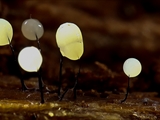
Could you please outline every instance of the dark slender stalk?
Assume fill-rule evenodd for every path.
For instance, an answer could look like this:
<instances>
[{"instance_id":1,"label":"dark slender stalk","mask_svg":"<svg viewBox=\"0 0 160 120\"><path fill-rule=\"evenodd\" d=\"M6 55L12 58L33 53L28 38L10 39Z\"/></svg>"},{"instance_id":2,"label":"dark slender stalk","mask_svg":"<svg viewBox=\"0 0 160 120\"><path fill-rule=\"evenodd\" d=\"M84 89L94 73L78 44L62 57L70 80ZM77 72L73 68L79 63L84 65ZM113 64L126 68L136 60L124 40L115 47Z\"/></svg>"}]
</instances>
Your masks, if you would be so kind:
<instances>
[{"instance_id":1,"label":"dark slender stalk","mask_svg":"<svg viewBox=\"0 0 160 120\"><path fill-rule=\"evenodd\" d=\"M30 14L30 19L32 19L32 14Z\"/></svg>"},{"instance_id":2,"label":"dark slender stalk","mask_svg":"<svg viewBox=\"0 0 160 120\"><path fill-rule=\"evenodd\" d=\"M80 64L79 66L79 70L76 76L75 83L73 88L74 98L75 100L77 97L76 90L78 82L78 80L80 73Z\"/></svg>"},{"instance_id":3,"label":"dark slender stalk","mask_svg":"<svg viewBox=\"0 0 160 120\"><path fill-rule=\"evenodd\" d=\"M61 93L60 93L62 81L62 72L63 60L63 56L61 54L60 60L60 64L59 77L59 82L58 91L58 95L59 97Z\"/></svg>"},{"instance_id":4,"label":"dark slender stalk","mask_svg":"<svg viewBox=\"0 0 160 120\"><path fill-rule=\"evenodd\" d=\"M41 49L39 39L37 35L38 34L35 34L37 43L38 44L38 48L41 53Z\"/></svg>"},{"instance_id":5,"label":"dark slender stalk","mask_svg":"<svg viewBox=\"0 0 160 120\"><path fill-rule=\"evenodd\" d=\"M42 75L41 77L42 86L44 89L45 85L44 82L42 78ZM42 70L41 66L39 70L41 73L42 74Z\"/></svg>"},{"instance_id":6,"label":"dark slender stalk","mask_svg":"<svg viewBox=\"0 0 160 120\"><path fill-rule=\"evenodd\" d=\"M63 60L63 56L61 56L60 62L60 66L59 79L59 87L58 91L59 95L58 93L59 97L59 101L61 101L62 100L64 96L67 92L69 89L67 89L61 96L60 93L61 84L62 80L61 81L62 73L62 68ZM76 90L78 82L78 80L80 73L80 66L79 64L79 69L77 74L75 78L75 83L72 89L73 91L74 99L78 98L77 97Z\"/></svg>"},{"instance_id":7,"label":"dark slender stalk","mask_svg":"<svg viewBox=\"0 0 160 120\"><path fill-rule=\"evenodd\" d=\"M41 72L39 69L38 74L39 87L41 98L41 103L43 104L44 103L44 99L43 90L42 82L41 77L42 79Z\"/></svg>"},{"instance_id":8,"label":"dark slender stalk","mask_svg":"<svg viewBox=\"0 0 160 120\"><path fill-rule=\"evenodd\" d=\"M68 89L59 97L59 101L63 101L61 100L63 99L65 94L66 94L69 89Z\"/></svg>"},{"instance_id":9,"label":"dark slender stalk","mask_svg":"<svg viewBox=\"0 0 160 120\"><path fill-rule=\"evenodd\" d=\"M28 89L25 84L23 79L22 76L18 62L16 58L14 49L11 43L9 37L8 39L10 48L11 48L12 53L14 60L15 63L17 68L15 69L17 69L20 80L21 81L22 91L28 90Z\"/></svg>"},{"instance_id":10,"label":"dark slender stalk","mask_svg":"<svg viewBox=\"0 0 160 120\"><path fill-rule=\"evenodd\" d=\"M129 85L130 77L128 77L128 85L127 90L125 96L125 97L122 101L121 99L121 103L125 102L128 96L130 86Z\"/></svg>"},{"instance_id":11,"label":"dark slender stalk","mask_svg":"<svg viewBox=\"0 0 160 120\"><path fill-rule=\"evenodd\" d=\"M36 33L35 34L37 43L39 51L41 52L41 49L39 39ZM45 87L45 85L42 78L41 77L42 86ZM41 66L39 71L42 72L42 69Z\"/></svg>"}]
</instances>

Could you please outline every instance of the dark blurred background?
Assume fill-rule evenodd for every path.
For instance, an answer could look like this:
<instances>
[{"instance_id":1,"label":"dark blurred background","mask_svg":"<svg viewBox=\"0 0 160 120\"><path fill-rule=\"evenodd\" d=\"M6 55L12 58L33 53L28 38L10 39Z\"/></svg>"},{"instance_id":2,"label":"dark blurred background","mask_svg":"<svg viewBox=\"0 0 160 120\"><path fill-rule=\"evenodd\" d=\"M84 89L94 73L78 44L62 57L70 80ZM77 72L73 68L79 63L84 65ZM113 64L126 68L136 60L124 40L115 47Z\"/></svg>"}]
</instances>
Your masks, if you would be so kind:
<instances>
[{"instance_id":1,"label":"dark blurred background","mask_svg":"<svg viewBox=\"0 0 160 120\"><path fill-rule=\"evenodd\" d=\"M0 16L10 22L13 27L14 33L12 41L16 54L17 55L22 48L28 46L37 46L37 42L28 40L22 35L21 26L23 21L31 17L39 20L43 24L45 33L40 40L42 53L44 59L42 67L44 81L48 84L58 84L59 64L60 53L56 43L55 36L56 31L60 24L67 22L72 22L78 25L82 31L84 43L84 53L82 57L79 61L71 61L66 58L64 60L63 75L63 83L67 83L70 81L74 82L74 76L78 70L79 64L81 64L81 75L80 75L78 88L83 90L95 89L98 91L114 90L125 91L127 84L127 78L123 72L123 64L126 59L130 57L136 57L142 64L143 70L139 76L131 80L131 91L155 91L159 92L160 82L160 0L85 0L80 1L70 0L6 0L1 0L0 5ZM15 75L15 69L11 52L9 46L2 46L0 49L0 75ZM22 71L27 80L28 74Z\"/></svg>"}]
</instances>

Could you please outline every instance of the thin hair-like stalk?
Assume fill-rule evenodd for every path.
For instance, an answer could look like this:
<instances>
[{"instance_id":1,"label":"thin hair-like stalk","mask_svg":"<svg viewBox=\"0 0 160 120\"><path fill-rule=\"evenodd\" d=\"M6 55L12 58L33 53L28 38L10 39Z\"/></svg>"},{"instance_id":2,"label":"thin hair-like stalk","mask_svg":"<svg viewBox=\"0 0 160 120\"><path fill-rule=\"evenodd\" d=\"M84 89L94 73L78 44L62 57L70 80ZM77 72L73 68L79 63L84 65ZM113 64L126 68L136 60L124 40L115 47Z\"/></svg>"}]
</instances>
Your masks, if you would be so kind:
<instances>
[{"instance_id":1,"label":"thin hair-like stalk","mask_svg":"<svg viewBox=\"0 0 160 120\"><path fill-rule=\"evenodd\" d=\"M41 52L41 48L40 44L39 39L36 33L35 34L37 43L39 51ZM41 76L42 87L45 87L45 85ZM42 73L42 68L40 67L39 71Z\"/></svg>"},{"instance_id":2,"label":"thin hair-like stalk","mask_svg":"<svg viewBox=\"0 0 160 120\"><path fill-rule=\"evenodd\" d=\"M75 79L75 83L72 89L73 91L73 98L76 99L77 97L77 93L76 92L77 88L78 80L80 73L80 66L79 64L79 69L77 74L76 75ZM67 92L68 92L69 88L65 90L62 95L59 96L59 101L61 101L64 97Z\"/></svg>"},{"instance_id":3,"label":"thin hair-like stalk","mask_svg":"<svg viewBox=\"0 0 160 120\"><path fill-rule=\"evenodd\" d=\"M36 35L38 34L35 34L38 47L38 48L41 53L41 48L38 36Z\"/></svg>"},{"instance_id":4,"label":"thin hair-like stalk","mask_svg":"<svg viewBox=\"0 0 160 120\"><path fill-rule=\"evenodd\" d=\"M61 54L60 58L60 62L59 75L59 80L58 93L59 98L61 94L61 90L62 78L62 74L63 60L63 56Z\"/></svg>"},{"instance_id":5,"label":"thin hair-like stalk","mask_svg":"<svg viewBox=\"0 0 160 120\"><path fill-rule=\"evenodd\" d=\"M44 101L43 88L43 86L41 78L42 78L41 74L41 70L39 70L38 73L38 75L39 87L41 99L41 102L43 105Z\"/></svg>"},{"instance_id":6,"label":"thin hair-like stalk","mask_svg":"<svg viewBox=\"0 0 160 120\"><path fill-rule=\"evenodd\" d=\"M76 90L77 88L78 80L80 73L80 66L79 64L79 69L77 75L76 76L75 83L73 88L74 98L75 100L77 97Z\"/></svg>"},{"instance_id":7,"label":"thin hair-like stalk","mask_svg":"<svg viewBox=\"0 0 160 120\"><path fill-rule=\"evenodd\" d=\"M20 79L22 88L22 91L28 90L28 89L25 84L23 79L22 76L18 62L16 58L14 49L12 44L11 43L10 39L8 38L10 48L12 52L12 56L13 56L15 64L16 64L16 68L18 72L18 75Z\"/></svg>"},{"instance_id":8,"label":"thin hair-like stalk","mask_svg":"<svg viewBox=\"0 0 160 120\"><path fill-rule=\"evenodd\" d=\"M128 96L130 85L129 86L130 78L129 76L128 78L128 84L126 94L125 93L125 97L122 101L121 99L121 103L125 102Z\"/></svg>"}]
</instances>

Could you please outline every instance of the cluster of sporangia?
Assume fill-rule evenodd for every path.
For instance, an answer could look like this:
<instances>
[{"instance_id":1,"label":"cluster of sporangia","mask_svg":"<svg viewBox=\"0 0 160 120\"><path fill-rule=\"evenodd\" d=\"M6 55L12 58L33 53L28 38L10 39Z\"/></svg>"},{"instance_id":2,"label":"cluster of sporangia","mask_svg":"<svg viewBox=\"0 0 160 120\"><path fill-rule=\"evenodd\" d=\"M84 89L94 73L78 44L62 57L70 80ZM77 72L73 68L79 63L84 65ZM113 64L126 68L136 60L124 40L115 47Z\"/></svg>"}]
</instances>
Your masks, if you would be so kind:
<instances>
[{"instance_id":1,"label":"cluster of sporangia","mask_svg":"<svg viewBox=\"0 0 160 120\"><path fill-rule=\"evenodd\" d=\"M41 96L41 103L44 103L43 90L44 85L41 76L41 66L43 59L41 53L40 43L39 40L42 36L44 32L44 30L42 24L36 19L31 19L33 18L23 21L21 29L23 34L26 38L30 40L37 41L38 45L38 48L33 46L26 47L22 49L19 53L18 57L18 61L17 59L14 54L14 50L12 45L11 42L13 34L13 30L11 25L8 21L4 19L0 19L0 46L9 45L12 51L16 63L19 62L18 63L22 69L28 72L38 72L39 88ZM62 56L60 60L59 84L58 90L58 94L60 98L61 101L64 95L67 91L66 91L62 94L60 93L61 85L62 67L63 57L66 57L71 60L76 60L80 59L82 55L84 50L82 34L79 28L76 24L72 23L65 23L61 25L60 25L56 33L56 39L57 45L59 48ZM128 77L128 86L125 98L120 102L124 102L127 99L129 86L129 78L136 77L140 73L142 68L140 63L137 59L133 58L128 58L124 63L123 68L124 72ZM26 90L27 88L22 78L20 78L22 87L22 90ZM76 97L76 91L77 77L75 84L74 88L73 89L75 99Z\"/></svg>"}]
</instances>

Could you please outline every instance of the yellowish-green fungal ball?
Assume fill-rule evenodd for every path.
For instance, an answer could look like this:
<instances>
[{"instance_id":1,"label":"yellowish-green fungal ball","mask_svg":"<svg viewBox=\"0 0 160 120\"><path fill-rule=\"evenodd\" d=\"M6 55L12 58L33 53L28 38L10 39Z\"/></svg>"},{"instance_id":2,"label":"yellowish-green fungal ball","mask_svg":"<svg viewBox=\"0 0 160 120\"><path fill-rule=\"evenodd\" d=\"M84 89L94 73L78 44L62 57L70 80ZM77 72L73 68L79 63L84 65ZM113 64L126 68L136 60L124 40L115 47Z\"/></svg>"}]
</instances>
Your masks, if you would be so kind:
<instances>
[{"instance_id":1,"label":"yellowish-green fungal ball","mask_svg":"<svg viewBox=\"0 0 160 120\"><path fill-rule=\"evenodd\" d=\"M130 58L126 60L123 65L123 70L125 74L129 77L135 77L139 75L142 69L141 63L136 59L134 58Z\"/></svg>"},{"instance_id":2,"label":"yellowish-green fungal ball","mask_svg":"<svg viewBox=\"0 0 160 120\"><path fill-rule=\"evenodd\" d=\"M41 38L44 32L43 25L36 19L28 19L26 20L22 23L21 30L23 34L27 39L32 40L37 40L38 37L38 39ZM37 35L37 39L36 37Z\"/></svg>"},{"instance_id":3,"label":"yellowish-green fungal ball","mask_svg":"<svg viewBox=\"0 0 160 120\"><path fill-rule=\"evenodd\" d=\"M42 63L42 56L39 50L35 47L31 46L32 47L26 47L21 50L18 56L18 60L19 64L23 70L27 71L28 72L37 72L39 69Z\"/></svg>"},{"instance_id":4,"label":"yellowish-green fungal ball","mask_svg":"<svg viewBox=\"0 0 160 120\"><path fill-rule=\"evenodd\" d=\"M0 46L6 45L10 43L12 39L13 35L13 30L11 25L7 20L0 18Z\"/></svg>"},{"instance_id":5,"label":"yellowish-green fungal ball","mask_svg":"<svg viewBox=\"0 0 160 120\"><path fill-rule=\"evenodd\" d=\"M84 49L83 45L83 41L82 34L78 26L73 23L65 23L61 25L60 25L56 33L56 41L62 55L63 56L64 56L72 60L76 60L80 59L81 55L82 56Z\"/></svg>"}]
</instances>

